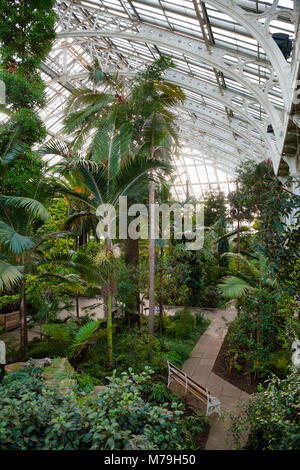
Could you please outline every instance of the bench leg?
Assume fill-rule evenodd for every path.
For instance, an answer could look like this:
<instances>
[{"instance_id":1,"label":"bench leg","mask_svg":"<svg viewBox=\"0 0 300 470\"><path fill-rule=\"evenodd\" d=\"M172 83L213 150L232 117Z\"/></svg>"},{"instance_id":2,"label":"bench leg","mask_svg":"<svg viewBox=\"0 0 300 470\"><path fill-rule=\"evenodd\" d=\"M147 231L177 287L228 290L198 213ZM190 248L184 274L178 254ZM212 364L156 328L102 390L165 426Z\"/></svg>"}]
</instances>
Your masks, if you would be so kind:
<instances>
[{"instance_id":1,"label":"bench leg","mask_svg":"<svg viewBox=\"0 0 300 470\"><path fill-rule=\"evenodd\" d=\"M221 417L221 410L220 403L218 404L212 404L208 402L207 405L207 409L206 416L209 416L215 412L216 413Z\"/></svg>"}]
</instances>

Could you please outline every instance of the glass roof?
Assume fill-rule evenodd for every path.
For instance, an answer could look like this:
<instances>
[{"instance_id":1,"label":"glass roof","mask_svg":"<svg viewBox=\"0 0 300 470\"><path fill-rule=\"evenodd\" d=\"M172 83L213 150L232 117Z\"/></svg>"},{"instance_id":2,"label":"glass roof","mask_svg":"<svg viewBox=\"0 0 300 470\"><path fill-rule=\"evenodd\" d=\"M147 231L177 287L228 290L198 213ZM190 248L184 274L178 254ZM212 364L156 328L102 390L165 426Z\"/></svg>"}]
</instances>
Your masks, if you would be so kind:
<instances>
[{"instance_id":1,"label":"glass roof","mask_svg":"<svg viewBox=\"0 0 300 470\"><path fill-rule=\"evenodd\" d=\"M226 192L230 190L236 167L242 160L271 158L268 152L274 147L276 152L276 131L267 134L267 126L272 124L275 129L276 117L285 107L285 98L280 79L280 52L270 34L278 32L285 33L294 39L295 17L292 0L267 1L245 0L227 1L175 0L171 1L157 0L136 1L124 0L63 1L57 0L56 7L59 18L57 29L58 37L53 46L52 52L43 67L43 78L47 84L47 106L41 113L51 137L66 139L61 133L63 112L66 100L73 89L88 86L88 66L97 58L104 70L115 71L130 77L162 54L172 56L176 69L166 72L166 79L182 86L186 96L185 104L177 110L182 148L180 157L175 161L176 169L174 192L180 199L188 192L202 199L208 188L219 188ZM263 26L267 28L262 35Z\"/></svg>"}]
</instances>

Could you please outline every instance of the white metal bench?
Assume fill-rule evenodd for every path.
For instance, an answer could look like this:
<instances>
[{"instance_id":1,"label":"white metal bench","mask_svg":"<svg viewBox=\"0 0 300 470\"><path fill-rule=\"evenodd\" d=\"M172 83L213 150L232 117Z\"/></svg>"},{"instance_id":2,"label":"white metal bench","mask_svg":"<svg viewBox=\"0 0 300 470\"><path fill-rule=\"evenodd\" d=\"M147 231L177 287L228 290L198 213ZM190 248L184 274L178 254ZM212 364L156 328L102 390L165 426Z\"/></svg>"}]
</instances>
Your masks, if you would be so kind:
<instances>
[{"instance_id":1,"label":"white metal bench","mask_svg":"<svg viewBox=\"0 0 300 470\"><path fill-rule=\"evenodd\" d=\"M203 387L195 381L188 376L184 371L182 371L175 366L168 362L168 388L169 388L173 380L175 381L185 389L185 397L189 391L192 395L196 398L203 403L206 407L206 416L210 416L214 412L221 416L221 404L219 399L212 396L208 389Z\"/></svg>"}]
</instances>

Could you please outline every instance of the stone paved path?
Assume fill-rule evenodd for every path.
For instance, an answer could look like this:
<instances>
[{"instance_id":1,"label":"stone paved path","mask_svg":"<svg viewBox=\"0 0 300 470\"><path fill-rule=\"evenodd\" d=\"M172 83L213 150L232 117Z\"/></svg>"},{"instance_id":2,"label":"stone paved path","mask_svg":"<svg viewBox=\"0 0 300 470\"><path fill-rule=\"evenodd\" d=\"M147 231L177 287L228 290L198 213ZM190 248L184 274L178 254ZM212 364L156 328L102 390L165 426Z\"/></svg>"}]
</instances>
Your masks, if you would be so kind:
<instances>
[{"instance_id":1,"label":"stone paved path","mask_svg":"<svg viewBox=\"0 0 300 470\"><path fill-rule=\"evenodd\" d=\"M224 339L227 331L226 322L232 322L236 315L236 310L232 307L225 311L221 310L213 309L205 311L205 316L210 319L211 323L194 348L189 359L184 364L183 369L188 375L203 386L208 388L213 396L219 397L221 403L221 410L228 410L232 408L240 401L245 401L249 395L221 378L212 372L212 369ZM210 417L211 428L206 446L206 450L227 450L232 449L232 442L225 444L225 423L215 414ZM188 399L188 402L193 402Z\"/></svg>"}]
</instances>

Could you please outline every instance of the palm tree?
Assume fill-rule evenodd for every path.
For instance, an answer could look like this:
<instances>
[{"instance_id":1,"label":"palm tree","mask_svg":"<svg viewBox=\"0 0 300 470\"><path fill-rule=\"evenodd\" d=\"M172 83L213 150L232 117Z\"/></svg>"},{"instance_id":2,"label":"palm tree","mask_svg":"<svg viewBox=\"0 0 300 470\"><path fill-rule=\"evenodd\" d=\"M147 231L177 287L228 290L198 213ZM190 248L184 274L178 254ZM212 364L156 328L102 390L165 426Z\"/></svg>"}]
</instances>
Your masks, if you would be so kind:
<instances>
[{"instance_id":1,"label":"palm tree","mask_svg":"<svg viewBox=\"0 0 300 470\"><path fill-rule=\"evenodd\" d=\"M179 87L162 80L162 74L167 68L175 66L168 57L161 57L135 78L125 89L124 82L118 77L103 73L96 63L91 70L91 78L94 85L92 90L88 89L75 92L66 111L65 128L66 133L75 133L75 147L80 148L87 137L93 136L92 142L87 153L87 158L108 161L108 170L116 168L120 159L125 158L131 153L135 154L146 155L151 159L170 160L170 154L171 148L175 153L178 143L175 116L172 112L172 108L184 100L185 96ZM150 230L149 253L150 283L149 300L149 332L152 336L154 332L154 287L155 265L154 217L153 212L155 197L155 185L152 177L149 184ZM94 90L99 85L102 90Z\"/></svg>"},{"instance_id":2,"label":"palm tree","mask_svg":"<svg viewBox=\"0 0 300 470\"><path fill-rule=\"evenodd\" d=\"M20 344L22 357L24 357L28 347L27 330L26 293L26 274L36 274L39 280L54 279L58 282L63 283L71 289L77 290L82 284L78 275L69 273L63 275L55 269L58 265L67 266L72 269L86 272L88 268L86 260L75 260L73 253L63 259L56 259L50 260L45 258L44 245L49 240L67 236L66 232L57 232L44 235L39 235L39 229L48 221L50 216L45 206L36 199L25 197L4 196L0 194L0 242L1 246L0 265L0 290L8 290L19 288L20 294ZM41 181L36 192L42 191L46 194L46 188ZM51 264L53 269L48 269Z\"/></svg>"},{"instance_id":3,"label":"palm tree","mask_svg":"<svg viewBox=\"0 0 300 470\"><path fill-rule=\"evenodd\" d=\"M170 161L171 152L176 153L178 145L177 128L175 122L176 116L171 112L172 107L184 100L184 95L181 89L163 81L155 82L149 88L149 80L139 85L144 88L139 97L143 96L143 102L147 103L146 110L144 105L140 111L142 116L144 115L145 119L142 129L142 144L141 148L142 152L148 153L150 159L159 159L166 162ZM154 318L155 296L154 288L155 272L155 240L154 235L155 217L154 213L155 195L155 183L153 177L149 183L149 219L150 227L149 250L149 319L148 330L150 335L154 336ZM147 116L147 109L151 112Z\"/></svg>"},{"instance_id":4,"label":"palm tree","mask_svg":"<svg viewBox=\"0 0 300 470\"><path fill-rule=\"evenodd\" d=\"M109 204L116 208L119 202L119 198L126 195L136 182L142 178L146 178L150 170L167 170L168 166L162 161L142 155L128 155L127 158L120 159L119 147L110 144L116 140L111 135L110 140L106 140L109 150L100 151L96 144L90 160L82 158L63 158L57 166L57 171L60 171L62 178L56 182L52 189L57 193L80 203L86 209L70 215L65 224L66 229L76 229L79 220L93 217L94 220L99 220L96 215L98 207L103 204ZM109 347L109 364L113 365L112 344L112 303L113 289L111 277L101 274L103 267L99 266L98 275L101 283L105 285L108 291L106 302L107 312L107 340ZM69 184L69 175L74 175L84 189L80 192L74 190L73 186ZM106 232L105 241L107 256L114 252L113 240ZM108 155L108 159L103 159L101 155ZM120 133L116 137L120 140Z\"/></svg>"},{"instance_id":5,"label":"palm tree","mask_svg":"<svg viewBox=\"0 0 300 470\"><path fill-rule=\"evenodd\" d=\"M268 277L268 262L266 258L261 255L260 256L252 255L252 259L249 261L246 256L236 253L232 253L228 252L223 254L222 257L227 257L238 260L243 267L244 265L244 270L238 273L238 276L228 276L223 279L223 282L218 285L218 290L226 299L238 299L242 298L246 291L254 291L261 287L265 287L273 290L277 284L275 280Z\"/></svg>"}]
</instances>

